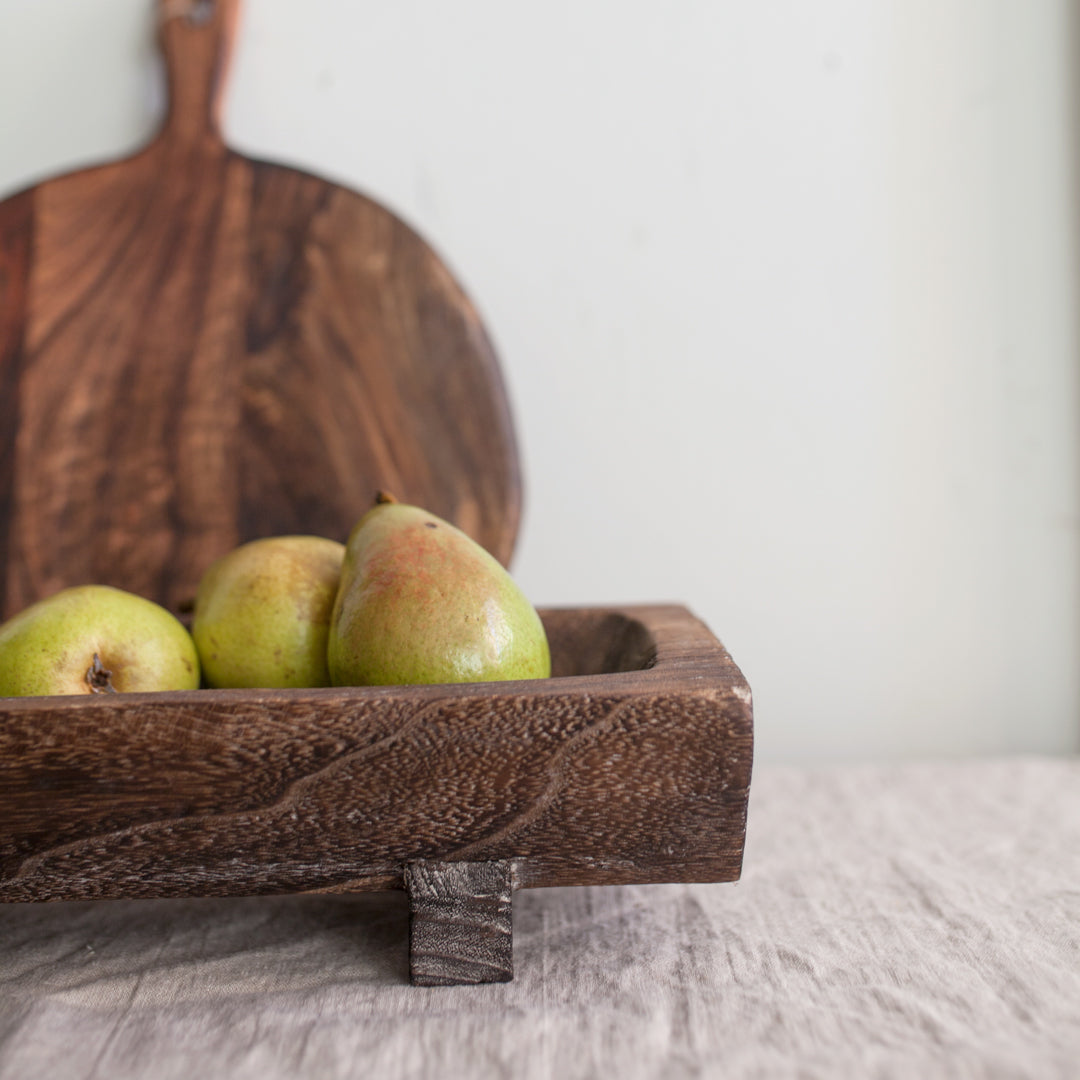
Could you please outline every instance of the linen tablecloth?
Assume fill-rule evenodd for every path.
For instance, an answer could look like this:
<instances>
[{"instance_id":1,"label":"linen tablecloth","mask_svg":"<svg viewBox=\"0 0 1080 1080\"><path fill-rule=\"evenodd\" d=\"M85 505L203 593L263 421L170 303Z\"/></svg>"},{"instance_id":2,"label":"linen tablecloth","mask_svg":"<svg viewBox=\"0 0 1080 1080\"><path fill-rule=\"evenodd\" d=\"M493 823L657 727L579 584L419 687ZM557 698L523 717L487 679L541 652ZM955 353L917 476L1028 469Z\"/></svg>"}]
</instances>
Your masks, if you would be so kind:
<instances>
[{"instance_id":1,"label":"linen tablecloth","mask_svg":"<svg viewBox=\"0 0 1080 1080\"><path fill-rule=\"evenodd\" d=\"M402 894L0 906L0 1078L149 1078L572 1077L1079 1077L1080 1073L1080 758L1015 758L889 766L758 769L753 781L743 879L736 884L560 889L520 892L514 899L515 981L482 987L414 988L407 984L407 912Z\"/></svg>"}]
</instances>

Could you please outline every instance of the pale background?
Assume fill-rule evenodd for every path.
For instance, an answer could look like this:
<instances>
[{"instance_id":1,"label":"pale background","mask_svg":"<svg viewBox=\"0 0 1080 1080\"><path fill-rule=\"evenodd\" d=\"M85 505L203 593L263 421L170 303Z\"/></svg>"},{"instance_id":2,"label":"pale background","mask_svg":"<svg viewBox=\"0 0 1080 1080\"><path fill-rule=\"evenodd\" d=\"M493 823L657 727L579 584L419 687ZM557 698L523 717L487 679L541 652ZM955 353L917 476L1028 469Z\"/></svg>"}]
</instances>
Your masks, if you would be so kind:
<instances>
[{"instance_id":1,"label":"pale background","mask_svg":"<svg viewBox=\"0 0 1080 1080\"><path fill-rule=\"evenodd\" d=\"M233 146L359 187L411 222L448 260L479 305L503 359L526 467L526 512L514 572L538 604L679 600L693 607L727 644L755 687L758 761L819 761L1080 749L1080 658L1078 210L1077 13L1063 0L560 0L538 6L492 1L249 0L224 121ZM152 44L151 0L0 0L0 198L52 173L132 151L149 137L162 113L163 93Z\"/></svg>"}]
</instances>

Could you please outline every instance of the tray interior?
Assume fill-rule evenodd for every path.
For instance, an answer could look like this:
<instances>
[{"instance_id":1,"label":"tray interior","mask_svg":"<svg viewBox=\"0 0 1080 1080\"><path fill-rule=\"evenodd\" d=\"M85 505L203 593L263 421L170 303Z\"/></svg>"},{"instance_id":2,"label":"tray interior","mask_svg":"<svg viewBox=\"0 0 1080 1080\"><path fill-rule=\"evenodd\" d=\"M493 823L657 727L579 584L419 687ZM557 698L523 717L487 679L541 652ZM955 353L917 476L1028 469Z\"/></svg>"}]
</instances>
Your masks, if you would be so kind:
<instances>
[{"instance_id":1,"label":"tray interior","mask_svg":"<svg viewBox=\"0 0 1080 1080\"><path fill-rule=\"evenodd\" d=\"M657 648L654 636L641 621L620 612L600 609L553 609L540 612L547 633L552 656L552 677L584 676L630 672L650 668L656 662Z\"/></svg>"}]
</instances>

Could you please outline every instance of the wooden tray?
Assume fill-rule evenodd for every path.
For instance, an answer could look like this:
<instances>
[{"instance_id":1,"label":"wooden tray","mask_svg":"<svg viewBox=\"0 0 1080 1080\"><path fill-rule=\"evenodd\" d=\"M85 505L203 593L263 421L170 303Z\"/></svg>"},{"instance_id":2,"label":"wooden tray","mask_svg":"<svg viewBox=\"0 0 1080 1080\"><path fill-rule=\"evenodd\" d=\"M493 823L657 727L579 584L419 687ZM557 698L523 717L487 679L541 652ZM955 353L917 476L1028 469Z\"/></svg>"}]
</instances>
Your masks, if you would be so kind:
<instances>
[{"instance_id":1,"label":"wooden tray","mask_svg":"<svg viewBox=\"0 0 1080 1080\"><path fill-rule=\"evenodd\" d=\"M517 887L735 880L740 874L752 759L752 713L749 687L725 650L701 622L680 606L545 611L556 676L548 680L485 684L285 691L222 691L0 700L0 901L261 894L407 888L411 907L410 971L415 984L503 981L512 976L511 892Z\"/></svg>"}]
</instances>

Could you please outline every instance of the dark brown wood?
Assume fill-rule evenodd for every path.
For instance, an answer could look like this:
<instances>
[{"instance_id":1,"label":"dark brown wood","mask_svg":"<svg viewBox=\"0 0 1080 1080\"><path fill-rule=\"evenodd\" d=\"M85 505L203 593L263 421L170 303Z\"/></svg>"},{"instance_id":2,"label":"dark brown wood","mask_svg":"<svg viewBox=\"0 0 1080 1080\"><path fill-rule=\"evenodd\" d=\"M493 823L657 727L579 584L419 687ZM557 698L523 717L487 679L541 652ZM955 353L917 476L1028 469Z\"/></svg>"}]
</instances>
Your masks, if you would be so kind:
<instances>
[{"instance_id":1,"label":"dark brown wood","mask_svg":"<svg viewBox=\"0 0 1080 1080\"><path fill-rule=\"evenodd\" d=\"M26 298L33 234L33 193L26 192L0 203L0 598L3 594L4 569L9 561L9 537L11 529L11 515L7 510L13 505L15 473L15 433L18 427L18 407L27 306ZM4 607L0 601L0 614Z\"/></svg>"},{"instance_id":2,"label":"dark brown wood","mask_svg":"<svg viewBox=\"0 0 1080 1080\"><path fill-rule=\"evenodd\" d=\"M750 690L721 644L683 607L543 612L560 678L509 683L282 691L218 691L0 700L0 901L243 894L401 888L408 863L514 861L520 886L734 880L741 868L752 753ZM615 670L596 672L598 657Z\"/></svg>"},{"instance_id":3,"label":"dark brown wood","mask_svg":"<svg viewBox=\"0 0 1080 1080\"><path fill-rule=\"evenodd\" d=\"M512 918L513 864L506 860L495 862L415 862L405 866L405 884L410 904L410 981L417 986L437 986L505 982L513 979Z\"/></svg>"},{"instance_id":4,"label":"dark brown wood","mask_svg":"<svg viewBox=\"0 0 1080 1080\"><path fill-rule=\"evenodd\" d=\"M183 0L161 0L171 103L162 131L149 147L128 160L59 177L0 202L0 617L65 586L90 581L121 586L178 610L212 560L243 540L271 534L310 533L342 540L381 487L454 522L506 563L517 533L521 493L514 433L495 354L475 309L444 263L412 229L372 200L312 175L243 157L227 148L215 124L237 0L218 0L208 23L189 22Z\"/></svg>"}]
</instances>

